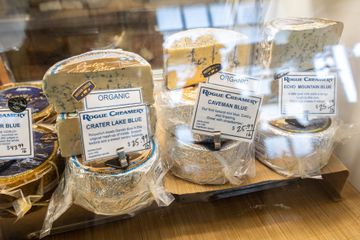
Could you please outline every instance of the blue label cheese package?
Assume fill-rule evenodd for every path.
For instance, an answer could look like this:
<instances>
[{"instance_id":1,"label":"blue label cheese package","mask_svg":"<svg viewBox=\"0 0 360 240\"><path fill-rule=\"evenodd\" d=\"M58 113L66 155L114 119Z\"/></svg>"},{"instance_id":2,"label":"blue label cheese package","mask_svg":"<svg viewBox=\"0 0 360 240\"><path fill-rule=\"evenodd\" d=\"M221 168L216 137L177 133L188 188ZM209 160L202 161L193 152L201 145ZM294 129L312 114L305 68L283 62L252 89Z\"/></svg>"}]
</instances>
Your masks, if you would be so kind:
<instances>
[{"instance_id":1,"label":"blue label cheese package","mask_svg":"<svg viewBox=\"0 0 360 240\"><path fill-rule=\"evenodd\" d=\"M34 157L14 160L6 160L0 161L0 216L15 216L19 218L23 217L32 208L33 204L40 203L45 200L44 195L54 189L60 179L59 177L63 168L63 160L57 155L58 148L58 144L52 131L46 128L35 125L33 126L34 136L34 143L35 153Z\"/></svg>"},{"instance_id":2,"label":"blue label cheese package","mask_svg":"<svg viewBox=\"0 0 360 240\"><path fill-rule=\"evenodd\" d=\"M47 235L51 229L53 222L57 219L73 204L78 205L94 213L104 215L113 215L132 214L139 210L149 206L156 201L158 205L163 206L169 205L173 201L173 197L165 192L162 182L166 172L159 157L159 151L158 144L153 140L150 149L129 155L129 167L123 170L110 167L95 167L84 165L81 157L73 157L69 158L65 173L59 186L52 197L44 223L42 233L43 236Z\"/></svg>"},{"instance_id":3,"label":"blue label cheese package","mask_svg":"<svg viewBox=\"0 0 360 240\"><path fill-rule=\"evenodd\" d=\"M153 91L152 71L149 63L137 54L120 50L100 50L88 52L83 54L66 59L57 63L47 71L43 79L43 84L44 92L48 98L49 102L54 106L56 112L60 113L64 112L68 113L83 110L83 102L75 99L72 95L77 88L89 80L95 85L95 90L115 89L141 87L143 95L144 103L149 104L154 104Z\"/></svg>"},{"instance_id":4,"label":"blue label cheese package","mask_svg":"<svg viewBox=\"0 0 360 240\"><path fill-rule=\"evenodd\" d=\"M328 162L332 153L335 141L335 134L338 128L338 124L334 119L316 119L312 120L305 126L298 125L297 120L281 119L267 121L263 121L258 128L257 135L255 139L256 158L280 174L293 177L309 177L320 174L320 171Z\"/></svg>"}]
</instances>

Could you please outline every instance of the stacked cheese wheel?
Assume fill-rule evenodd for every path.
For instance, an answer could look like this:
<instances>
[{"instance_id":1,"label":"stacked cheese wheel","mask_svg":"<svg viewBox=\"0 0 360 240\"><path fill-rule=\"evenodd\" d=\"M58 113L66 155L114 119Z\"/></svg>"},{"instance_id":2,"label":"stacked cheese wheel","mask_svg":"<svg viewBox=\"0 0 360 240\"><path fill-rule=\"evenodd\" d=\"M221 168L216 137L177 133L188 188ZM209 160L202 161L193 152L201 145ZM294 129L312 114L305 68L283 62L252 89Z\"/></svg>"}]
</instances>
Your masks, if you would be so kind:
<instances>
[{"instance_id":1,"label":"stacked cheese wheel","mask_svg":"<svg viewBox=\"0 0 360 240\"><path fill-rule=\"evenodd\" d=\"M54 189L58 182L63 166L61 159L57 156L58 145L51 130L35 125L33 126L34 136L34 148L35 152L34 157L22 159L2 161L0 165L0 213L1 217L14 215L18 217L21 217L31 209L34 204L45 200L44 195Z\"/></svg>"},{"instance_id":2,"label":"stacked cheese wheel","mask_svg":"<svg viewBox=\"0 0 360 240\"><path fill-rule=\"evenodd\" d=\"M73 203L97 214L107 215L130 214L151 204L155 201L164 205L170 204L172 199L163 188L162 181L164 174L157 144L152 137L155 130L156 115L154 106L152 72L150 64L137 54L120 50L103 50L90 52L61 61L50 68L44 77L44 92L59 114L56 129L58 131L61 155L68 157L66 170L62 182L52 197L44 224L44 234L48 233L54 221L64 213ZM83 161L81 156L81 135L78 116L76 112L84 109L82 101L77 101L72 95L75 89L89 79L95 84L96 90L131 88L141 88L144 102L150 107L151 144L150 149L134 153L128 153L129 166L123 170L115 167L109 167L101 160L91 163Z\"/></svg>"},{"instance_id":3,"label":"stacked cheese wheel","mask_svg":"<svg viewBox=\"0 0 360 240\"><path fill-rule=\"evenodd\" d=\"M173 174L188 181L200 184L223 184L229 182L238 184L243 181L245 176L253 175L253 148L252 144L222 139L220 149L214 149L214 137L191 132L191 122L197 94L197 84L207 81L202 71L214 64L221 64L223 71L235 71L245 73L250 65L250 57L251 47L246 36L234 31L219 29L194 29L171 35L164 44L164 76L167 89L162 89L157 96L157 103L159 114L159 122L158 133L161 146L163 150L164 159L169 165Z\"/></svg>"},{"instance_id":4,"label":"stacked cheese wheel","mask_svg":"<svg viewBox=\"0 0 360 240\"><path fill-rule=\"evenodd\" d=\"M298 126L290 123L285 119L279 119L264 123L258 130L256 140L256 158L277 172L287 176L306 177L320 174L320 170L327 164L331 156L335 140L334 137L337 129L337 125L336 121L329 119L316 119L311 121L305 126Z\"/></svg>"},{"instance_id":5,"label":"stacked cheese wheel","mask_svg":"<svg viewBox=\"0 0 360 240\"><path fill-rule=\"evenodd\" d=\"M151 205L155 199L152 191L157 183L159 175L162 174L162 167L159 156L158 144L152 141L151 148L143 152L130 155L129 160L130 166L124 170L107 167L91 167L84 164L81 157L74 156L70 158L65 174L67 177L62 188L55 193L54 200L61 196L64 192L70 195L65 199L58 200L58 202L52 201L49 208L52 214L59 214L55 210L61 205L66 207L70 207L72 203L79 205L92 212L103 215L115 215L132 213L144 207ZM73 201L66 201L69 199Z\"/></svg>"},{"instance_id":6,"label":"stacked cheese wheel","mask_svg":"<svg viewBox=\"0 0 360 240\"><path fill-rule=\"evenodd\" d=\"M75 89L88 80L91 80L95 85L96 90L100 90L138 87L142 88L144 103L150 105L150 120L152 128L151 135L154 134L156 121L156 110L151 106L154 102L153 93L152 71L149 63L137 54L120 50L99 50L86 53L61 61L50 68L46 73L43 80L43 85L44 91L49 101L54 107L58 114L57 125L61 156L66 157L82 154L81 145L80 129L76 112L84 110L83 101L77 101L72 95Z\"/></svg>"}]
</instances>

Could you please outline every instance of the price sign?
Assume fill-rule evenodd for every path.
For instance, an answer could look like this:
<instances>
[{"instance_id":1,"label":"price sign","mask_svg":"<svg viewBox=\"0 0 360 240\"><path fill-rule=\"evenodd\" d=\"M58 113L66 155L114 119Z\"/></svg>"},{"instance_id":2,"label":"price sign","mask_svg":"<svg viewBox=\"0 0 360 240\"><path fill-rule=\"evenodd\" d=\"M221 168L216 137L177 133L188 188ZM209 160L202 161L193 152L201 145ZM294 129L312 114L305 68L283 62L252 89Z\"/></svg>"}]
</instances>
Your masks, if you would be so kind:
<instances>
[{"instance_id":1,"label":"price sign","mask_svg":"<svg viewBox=\"0 0 360 240\"><path fill-rule=\"evenodd\" d=\"M261 105L262 97L245 94L238 90L217 86L210 84L200 84L197 101L193 115L192 124L192 131L195 132L206 135L212 135L216 132L221 132L221 136L228 139L247 141L252 141L254 137L254 133L259 111Z\"/></svg>"},{"instance_id":2,"label":"price sign","mask_svg":"<svg viewBox=\"0 0 360 240\"><path fill-rule=\"evenodd\" d=\"M316 73L306 72L298 72L296 73L290 73L284 76L280 79L279 96L280 96L279 107L282 115L291 116L305 115L320 116L329 116L336 115L336 102L337 94L336 75L317 75Z\"/></svg>"},{"instance_id":3,"label":"price sign","mask_svg":"<svg viewBox=\"0 0 360 240\"><path fill-rule=\"evenodd\" d=\"M11 159L21 159L25 158L34 157L34 145L33 141L32 120L31 109L27 108L23 112L17 113L10 110L0 109L0 160Z\"/></svg>"},{"instance_id":4,"label":"price sign","mask_svg":"<svg viewBox=\"0 0 360 240\"><path fill-rule=\"evenodd\" d=\"M80 112L79 115L82 136L84 157L87 162L116 156L116 150L121 147L124 147L125 152L132 152L144 150L150 147L149 129L148 108L145 104L125 107L119 107L110 109L86 111Z\"/></svg>"}]
</instances>

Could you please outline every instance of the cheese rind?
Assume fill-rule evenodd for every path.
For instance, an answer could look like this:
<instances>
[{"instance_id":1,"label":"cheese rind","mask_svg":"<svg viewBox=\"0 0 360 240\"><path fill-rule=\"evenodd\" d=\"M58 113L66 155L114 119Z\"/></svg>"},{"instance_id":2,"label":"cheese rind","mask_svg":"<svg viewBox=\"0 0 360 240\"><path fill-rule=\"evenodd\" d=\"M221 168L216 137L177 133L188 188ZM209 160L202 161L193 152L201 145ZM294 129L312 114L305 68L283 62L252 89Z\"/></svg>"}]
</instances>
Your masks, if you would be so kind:
<instances>
[{"instance_id":1,"label":"cheese rind","mask_svg":"<svg viewBox=\"0 0 360 240\"><path fill-rule=\"evenodd\" d=\"M266 68L270 68L276 71L287 69L294 71L302 71L309 70L314 68L314 61L316 55L323 52L326 47L338 44L343 28L343 23L326 19L316 18L285 18L283 19L276 19L266 24L264 31L264 40L260 45L260 49L258 49L259 58L258 60L261 65Z\"/></svg>"},{"instance_id":2,"label":"cheese rind","mask_svg":"<svg viewBox=\"0 0 360 240\"><path fill-rule=\"evenodd\" d=\"M80 125L78 115L75 113L63 113L58 115L56 126L56 130L57 130L61 156L65 157L69 157L78 155L82 154L81 135ZM154 106L151 106L149 111L150 131L151 131L150 136L153 136L155 132L156 122L156 110Z\"/></svg>"},{"instance_id":3,"label":"cheese rind","mask_svg":"<svg viewBox=\"0 0 360 240\"><path fill-rule=\"evenodd\" d=\"M251 44L248 43L248 38L242 34L231 30L203 28L198 28L177 33L170 36L164 44L164 77L166 80L168 89L175 89L193 85L206 81L206 78L202 75L202 71L206 68L214 64L220 63L224 71L232 71L236 68L238 72L246 72L250 63Z\"/></svg>"},{"instance_id":4,"label":"cheese rind","mask_svg":"<svg viewBox=\"0 0 360 240\"><path fill-rule=\"evenodd\" d=\"M153 91L153 83L151 67L149 63L137 54L120 50L99 50L89 52L63 60L50 68L46 73L43 79L43 86L44 92L48 99L50 104L54 105L55 111L59 113L64 112L75 112L83 109L83 102L75 100L72 95L75 89L90 79L95 85L95 90L100 90L138 87L142 88L144 103L149 104L154 104Z\"/></svg>"}]
</instances>

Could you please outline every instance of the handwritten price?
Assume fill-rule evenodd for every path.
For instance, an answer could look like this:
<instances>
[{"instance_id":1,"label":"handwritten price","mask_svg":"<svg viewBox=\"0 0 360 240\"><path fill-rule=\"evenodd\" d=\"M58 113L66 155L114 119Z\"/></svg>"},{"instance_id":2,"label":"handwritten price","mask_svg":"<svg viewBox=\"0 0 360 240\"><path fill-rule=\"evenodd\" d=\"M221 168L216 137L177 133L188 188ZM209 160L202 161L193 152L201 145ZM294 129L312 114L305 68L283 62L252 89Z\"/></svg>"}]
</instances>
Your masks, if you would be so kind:
<instances>
[{"instance_id":1,"label":"handwritten price","mask_svg":"<svg viewBox=\"0 0 360 240\"><path fill-rule=\"evenodd\" d=\"M332 105L322 104L318 104L315 106L317 110L318 109L321 112L327 110L329 110L330 113L334 113L335 111L335 105L334 101L331 101L330 104Z\"/></svg>"},{"instance_id":2,"label":"handwritten price","mask_svg":"<svg viewBox=\"0 0 360 240\"><path fill-rule=\"evenodd\" d=\"M149 145L149 139L148 135L144 135L138 138L136 138L132 140L127 142L128 147L136 147L140 145L141 144L146 147Z\"/></svg>"},{"instance_id":3,"label":"handwritten price","mask_svg":"<svg viewBox=\"0 0 360 240\"><path fill-rule=\"evenodd\" d=\"M10 151L16 151L20 149L22 153L26 153L28 151L26 150L28 149L24 148L24 144L18 144L14 145L11 145L7 146L7 150Z\"/></svg>"},{"instance_id":4,"label":"handwritten price","mask_svg":"<svg viewBox=\"0 0 360 240\"><path fill-rule=\"evenodd\" d=\"M232 126L232 130L236 132L236 133L240 133L245 132L245 136L247 137L251 137L253 133L254 129L254 124L246 124L244 125Z\"/></svg>"}]
</instances>

